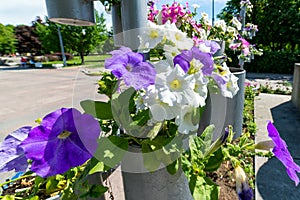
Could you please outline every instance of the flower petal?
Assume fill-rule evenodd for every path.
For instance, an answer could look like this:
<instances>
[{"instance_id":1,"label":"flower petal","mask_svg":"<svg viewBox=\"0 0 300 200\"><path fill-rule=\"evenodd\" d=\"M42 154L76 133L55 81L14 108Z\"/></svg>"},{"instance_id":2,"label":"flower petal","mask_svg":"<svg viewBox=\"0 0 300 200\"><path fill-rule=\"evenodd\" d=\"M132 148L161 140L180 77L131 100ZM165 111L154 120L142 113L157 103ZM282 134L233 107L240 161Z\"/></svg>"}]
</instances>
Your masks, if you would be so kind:
<instances>
[{"instance_id":1,"label":"flower petal","mask_svg":"<svg viewBox=\"0 0 300 200\"><path fill-rule=\"evenodd\" d=\"M18 172L22 171L23 172L27 169L28 165L27 158L25 157L23 149L19 147L20 143L27 137L29 132L32 128L28 126L26 127L22 127L11 133L5 138L0 147L0 172L5 172L9 171L14 170Z\"/></svg>"},{"instance_id":2,"label":"flower petal","mask_svg":"<svg viewBox=\"0 0 300 200\"><path fill-rule=\"evenodd\" d=\"M300 168L293 160L292 156L291 156L289 150L288 152L287 146L284 140L282 140L277 130L273 124L272 125L271 121L268 121L267 128L269 135L269 136L273 141L275 145L274 149L273 147L273 152L277 159L281 161L282 163L286 168L287 174L289 175L290 179L294 181L296 186L299 184L299 177L298 177L296 172L300 173Z\"/></svg>"}]
</instances>

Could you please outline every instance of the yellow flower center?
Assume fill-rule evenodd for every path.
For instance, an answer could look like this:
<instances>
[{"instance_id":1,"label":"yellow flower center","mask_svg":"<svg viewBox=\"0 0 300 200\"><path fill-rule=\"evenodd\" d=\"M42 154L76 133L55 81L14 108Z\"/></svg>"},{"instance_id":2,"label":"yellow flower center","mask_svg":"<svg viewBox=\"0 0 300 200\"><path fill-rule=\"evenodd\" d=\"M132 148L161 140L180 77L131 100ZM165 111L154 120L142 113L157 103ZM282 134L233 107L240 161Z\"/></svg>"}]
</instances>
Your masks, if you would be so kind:
<instances>
[{"instance_id":1,"label":"yellow flower center","mask_svg":"<svg viewBox=\"0 0 300 200\"><path fill-rule=\"evenodd\" d=\"M180 88L181 86L181 84L179 80L177 79L173 80L170 84L170 87L175 90Z\"/></svg>"},{"instance_id":2,"label":"yellow flower center","mask_svg":"<svg viewBox=\"0 0 300 200\"><path fill-rule=\"evenodd\" d=\"M182 37L181 36L179 33L175 33L175 38L177 41L181 40Z\"/></svg>"},{"instance_id":3,"label":"yellow flower center","mask_svg":"<svg viewBox=\"0 0 300 200\"><path fill-rule=\"evenodd\" d=\"M151 40L152 39L157 38L159 34L158 33L156 30L151 30L150 35Z\"/></svg>"},{"instance_id":4,"label":"yellow flower center","mask_svg":"<svg viewBox=\"0 0 300 200\"><path fill-rule=\"evenodd\" d=\"M223 69L223 67L219 65L217 65L217 68L221 76L223 76L227 74L227 71Z\"/></svg>"},{"instance_id":5,"label":"yellow flower center","mask_svg":"<svg viewBox=\"0 0 300 200\"><path fill-rule=\"evenodd\" d=\"M126 67L127 71L131 72L132 70L132 66L130 64L126 65Z\"/></svg>"},{"instance_id":6,"label":"yellow flower center","mask_svg":"<svg viewBox=\"0 0 300 200\"><path fill-rule=\"evenodd\" d=\"M229 88L232 87L232 84L229 82L228 81L226 85L228 89Z\"/></svg>"},{"instance_id":7,"label":"yellow flower center","mask_svg":"<svg viewBox=\"0 0 300 200\"><path fill-rule=\"evenodd\" d=\"M190 74L194 74L200 71L203 66L204 66L200 61L193 58L190 62L190 67L188 72L186 73Z\"/></svg>"},{"instance_id":8,"label":"yellow flower center","mask_svg":"<svg viewBox=\"0 0 300 200\"><path fill-rule=\"evenodd\" d=\"M71 132L65 130L57 136L59 139L65 139L71 135Z\"/></svg>"}]
</instances>

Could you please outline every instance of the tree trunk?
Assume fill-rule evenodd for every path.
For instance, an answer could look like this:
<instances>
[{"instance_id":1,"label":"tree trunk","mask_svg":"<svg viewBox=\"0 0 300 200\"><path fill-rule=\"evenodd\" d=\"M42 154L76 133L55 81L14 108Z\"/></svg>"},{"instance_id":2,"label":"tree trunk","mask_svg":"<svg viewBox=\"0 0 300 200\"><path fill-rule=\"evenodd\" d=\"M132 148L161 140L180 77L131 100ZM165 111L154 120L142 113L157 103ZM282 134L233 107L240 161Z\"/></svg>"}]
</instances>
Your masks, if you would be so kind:
<instances>
[{"instance_id":1,"label":"tree trunk","mask_svg":"<svg viewBox=\"0 0 300 200\"><path fill-rule=\"evenodd\" d=\"M80 52L81 64L82 66L84 63L84 56L83 52Z\"/></svg>"}]
</instances>

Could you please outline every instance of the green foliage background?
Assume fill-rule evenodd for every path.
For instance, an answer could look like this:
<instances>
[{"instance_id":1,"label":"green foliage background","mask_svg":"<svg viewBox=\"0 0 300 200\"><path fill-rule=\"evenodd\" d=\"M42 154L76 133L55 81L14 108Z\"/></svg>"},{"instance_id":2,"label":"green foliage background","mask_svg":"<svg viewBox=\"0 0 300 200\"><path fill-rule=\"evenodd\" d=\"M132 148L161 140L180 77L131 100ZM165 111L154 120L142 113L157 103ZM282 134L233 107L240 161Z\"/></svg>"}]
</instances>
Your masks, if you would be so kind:
<instances>
[{"instance_id":1,"label":"green foliage background","mask_svg":"<svg viewBox=\"0 0 300 200\"><path fill-rule=\"evenodd\" d=\"M4 25L0 23L0 54L4 54L15 53L16 51L16 45L17 41L14 35L14 26L10 25L4 26Z\"/></svg>"},{"instance_id":2,"label":"green foliage background","mask_svg":"<svg viewBox=\"0 0 300 200\"><path fill-rule=\"evenodd\" d=\"M245 63L245 68L247 71L256 72L281 73L292 73L294 64L296 62L300 62L300 39L299 35L300 31L300 0L251 0L253 7L253 11L251 15L246 17L246 23L251 22L258 25L259 30L256 35L250 42L256 45L264 50L264 54L260 57L256 56L252 63ZM225 20L227 22L229 22L231 18L239 12L240 8L239 0L229 0L224 8L218 17ZM235 55L228 48L226 52L233 60L230 66L236 66L238 62Z\"/></svg>"}]
</instances>

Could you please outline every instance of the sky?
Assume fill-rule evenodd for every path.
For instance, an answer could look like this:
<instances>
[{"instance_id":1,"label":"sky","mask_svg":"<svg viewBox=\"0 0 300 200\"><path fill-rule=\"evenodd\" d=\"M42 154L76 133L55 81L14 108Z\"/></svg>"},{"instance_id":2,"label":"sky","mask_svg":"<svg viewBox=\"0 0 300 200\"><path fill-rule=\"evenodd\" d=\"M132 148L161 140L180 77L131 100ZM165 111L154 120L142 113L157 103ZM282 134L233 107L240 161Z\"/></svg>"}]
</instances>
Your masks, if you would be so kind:
<instances>
[{"instance_id":1,"label":"sky","mask_svg":"<svg viewBox=\"0 0 300 200\"><path fill-rule=\"evenodd\" d=\"M22 24L27 25L31 25L31 22L35 20L38 15L43 19L47 16L47 13L45 0L0 0L0 23L5 24L3 25L11 24L16 26ZM189 2L190 5L197 4L201 7L197 10L199 14L202 12L206 12L211 18L212 14L212 1L206 0L177 0L177 2L182 3ZM215 10L215 15L217 15L226 4L227 0L214 0ZM99 13L105 12L103 7L100 1L94 1L95 8L97 9ZM173 3L173 0L158 0L158 6L164 3L169 3L169 4ZM111 26L111 16L105 13L105 17L107 21L108 27Z\"/></svg>"}]
</instances>

